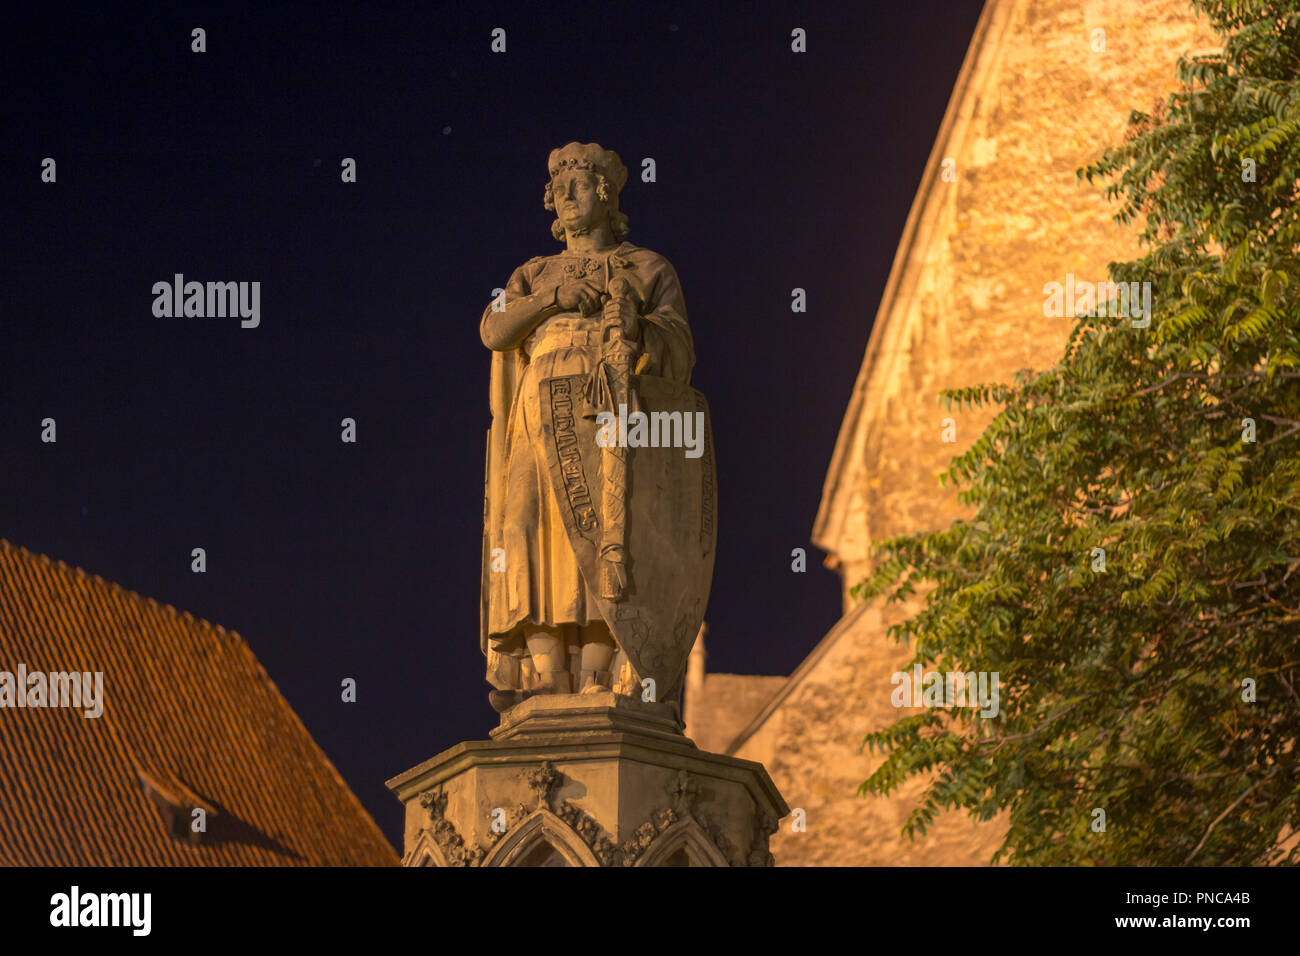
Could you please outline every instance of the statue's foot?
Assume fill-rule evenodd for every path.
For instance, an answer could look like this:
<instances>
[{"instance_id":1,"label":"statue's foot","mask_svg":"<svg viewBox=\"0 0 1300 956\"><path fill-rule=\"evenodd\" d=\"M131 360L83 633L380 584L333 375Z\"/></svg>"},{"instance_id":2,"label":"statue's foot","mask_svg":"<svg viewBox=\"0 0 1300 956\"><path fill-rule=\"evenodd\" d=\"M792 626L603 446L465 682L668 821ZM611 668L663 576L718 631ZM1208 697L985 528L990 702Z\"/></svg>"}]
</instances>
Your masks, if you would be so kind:
<instances>
[{"instance_id":1,"label":"statue's foot","mask_svg":"<svg viewBox=\"0 0 1300 956\"><path fill-rule=\"evenodd\" d=\"M533 695L572 694L572 680L568 670L539 674L531 689L523 690L493 690L489 692L489 703L497 713L504 713Z\"/></svg>"},{"instance_id":2,"label":"statue's foot","mask_svg":"<svg viewBox=\"0 0 1300 956\"><path fill-rule=\"evenodd\" d=\"M566 670L558 670L547 673L539 673L536 686L533 694L569 694L573 692L570 672Z\"/></svg>"},{"instance_id":3,"label":"statue's foot","mask_svg":"<svg viewBox=\"0 0 1300 956\"><path fill-rule=\"evenodd\" d=\"M608 671L589 670L583 672L583 682L580 693L584 695L610 692L611 676Z\"/></svg>"}]
</instances>

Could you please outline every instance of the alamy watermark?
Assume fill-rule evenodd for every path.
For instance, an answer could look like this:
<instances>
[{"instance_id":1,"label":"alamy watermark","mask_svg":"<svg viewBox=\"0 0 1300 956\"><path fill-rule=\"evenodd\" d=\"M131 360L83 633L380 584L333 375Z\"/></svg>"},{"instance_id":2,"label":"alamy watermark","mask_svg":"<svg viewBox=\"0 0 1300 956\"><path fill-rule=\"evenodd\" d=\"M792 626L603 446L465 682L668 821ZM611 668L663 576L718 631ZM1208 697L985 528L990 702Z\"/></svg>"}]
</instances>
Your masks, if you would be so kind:
<instances>
[{"instance_id":1,"label":"alamy watermark","mask_svg":"<svg viewBox=\"0 0 1300 956\"><path fill-rule=\"evenodd\" d=\"M629 412L626 404L619 404L617 417L610 411L601 411L595 417L600 429L596 436L599 447L662 447L685 448L685 457L694 459L702 456L705 433L705 417L703 412L685 413L679 411L669 412L656 411L648 413L640 411Z\"/></svg>"},{"instance_id":2,"label":"alamy watermark","mask_svg":"<svg viewBox=\"0 0 1300 956\"><path fill-rule=\"evenodd\" d=\"M998 717L999 711L999 672L924 672L920 664L916 664L911 672L901 671L894 673L890 683L896 686L891 695L891 703L896 707L963 707L980 708L980 716L986 718Z\"/></svg>"},{"instance_id":3,"label":"alamy watermark","mask_svg":"<svg viewBox=\"0 0 1300 956\"><path fill-rule=\"evenodd\" d=\"M1099 282L1077 281L1073 273L1066 273L1064 284L1054 281L1044 284L1042 291L1046 297L1043 306L1043 314L1047 317L1073 316L1078 317L1110 317L1131 318L1133 328L1149 327L1152 314L1152 285L1149 281L1139 282Z\"/></svg>"},{"instance_id":4,"label":"alamy watermark","mask_svg":"<svg viewBox=\"0 0 1300 956\"><path fill-rule=\"evenodd\" d=\"M58 928L96 927L117 927L130 928L134 936L148 936L151 931L151 892L113 893L82 892L79 886L73 885L68 893L56 893L51 898L50 926Z\"/></svg>"},{"instance_id":5,"label":"alamy watermark","mask_svg":"<svg viewBox=\"0 0 1300 956\"><path fill-rule=\"evenodd\" d=\"M260 281L212 282L184 281L183 274L177 273L171 283L164 280L154 283L152 290L154 296L153 313L155 317L241 318L241 328L256 328L260 323Z\"/></svg>"},{"instance_id":6,"label":"alamy watermark","mask_svg":"<svg viewBox=\"0 0 1300 956\"><path fill-rule=\"evenodd\" d=\"M26 665L19 662L15 672L0 671L0 708L67 708L82 709L84 718L99 718L104 708L104 672L28 672Z\"/></svg>"}]
</instances>

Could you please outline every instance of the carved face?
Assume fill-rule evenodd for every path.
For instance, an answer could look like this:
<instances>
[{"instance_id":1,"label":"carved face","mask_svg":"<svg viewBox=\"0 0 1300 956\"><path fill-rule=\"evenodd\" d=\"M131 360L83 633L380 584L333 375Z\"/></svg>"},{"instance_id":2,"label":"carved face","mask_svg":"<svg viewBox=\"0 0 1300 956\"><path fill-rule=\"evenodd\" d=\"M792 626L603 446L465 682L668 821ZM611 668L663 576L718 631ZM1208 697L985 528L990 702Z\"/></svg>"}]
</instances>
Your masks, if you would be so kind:
<instances>
[{"instance_id":1,"label":"carved face","mask_svg":"<svg viewBox=\"0 0 1300 956\"><path fill-rule=\"evenodd\" d=\"M583 233L600 223L608 215L597 193L597 180L594 171L582 169L563 170L553 179L552 186L556 215L568 232Z\"/></svg>"}]
</instances>

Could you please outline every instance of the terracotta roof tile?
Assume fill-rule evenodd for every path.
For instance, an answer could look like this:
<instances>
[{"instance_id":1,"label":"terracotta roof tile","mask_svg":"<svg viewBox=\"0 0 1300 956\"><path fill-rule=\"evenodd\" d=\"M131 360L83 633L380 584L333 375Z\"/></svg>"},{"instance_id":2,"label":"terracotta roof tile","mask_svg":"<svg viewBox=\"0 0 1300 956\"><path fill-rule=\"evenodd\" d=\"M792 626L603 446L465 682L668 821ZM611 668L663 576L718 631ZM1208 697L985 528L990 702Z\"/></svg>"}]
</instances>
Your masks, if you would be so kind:
<instances>
[{"instance_id":1,"label":"terracotta roof tile","mask_svg":"<svg viewBox=\"0 0 1300 956\"><path fill-rule=\"evenodd\" d=\"M0 708L0 865L397 865L394 850L285 700L239 635L77 569L0 540L0 671L87 671L104 673L104 714L92 719L73 708ZM194 797L216 812L197 845L169 834L159 807L169 803L160 793L184 802L185 834ZM141 772L156 792L148 796Z\"/></svg>"}]
</instances>

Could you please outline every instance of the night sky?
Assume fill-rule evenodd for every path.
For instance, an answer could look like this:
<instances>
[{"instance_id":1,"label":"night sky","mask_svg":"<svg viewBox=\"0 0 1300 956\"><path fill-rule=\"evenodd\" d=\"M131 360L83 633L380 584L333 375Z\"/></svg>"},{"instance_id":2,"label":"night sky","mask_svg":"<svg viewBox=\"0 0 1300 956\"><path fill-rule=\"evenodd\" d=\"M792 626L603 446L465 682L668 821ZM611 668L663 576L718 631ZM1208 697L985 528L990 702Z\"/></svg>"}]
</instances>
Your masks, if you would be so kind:
<instances>
[{"instance_id":1,"label":"night sky","mask_svg":"<svg viewBox=\"0 0 1300 956\"><path fill-rule=\"evenodd\" d=\"M4 12L4 150L0 150L6 277L0 308L0 536L241 633L314 737L397 846L402 812L382 781L465 739L485 738L495 724L478 645L482 489L490 359L477 331L488 298L526 258L560 251L542 203L548 151L570 141L595 141L620 153L630 172L620 203L632 226L628 241L664 254L679 272L698 356L693 382L711 401L718 467L719 545L709 612L709 671L788 675L840 616L839 582L808 542L829 460L903 225L982 4L976 0L835 3L421 4L405 8L170 4L147 15L126 5L84 9L25 4ZM178 273L199 281L261 281L261 326L243 330L237 318L154 318L152 286ZM792 548L809 549L808 573L791 573ZM340 442L341 418L357 420L357 444ZM807 289L808 313L790 312L792 288ZM207 549L207 573L190 572L192 548ZM39 441L43 418L57 420L57 444ZM45 156L57 160L57 184L39 181ZM190 52L192 28L207 30L207 53ZM490 52L492 28L507 30L507 53ZM357 160L357 183L340 182L342 158ZM793 28L807 30L808 53L790 51ZM357 703L340 701L343 678L357 679ZM642 158L656 159L657 183L640 181Z\"/></svg>"}]
</instances>

